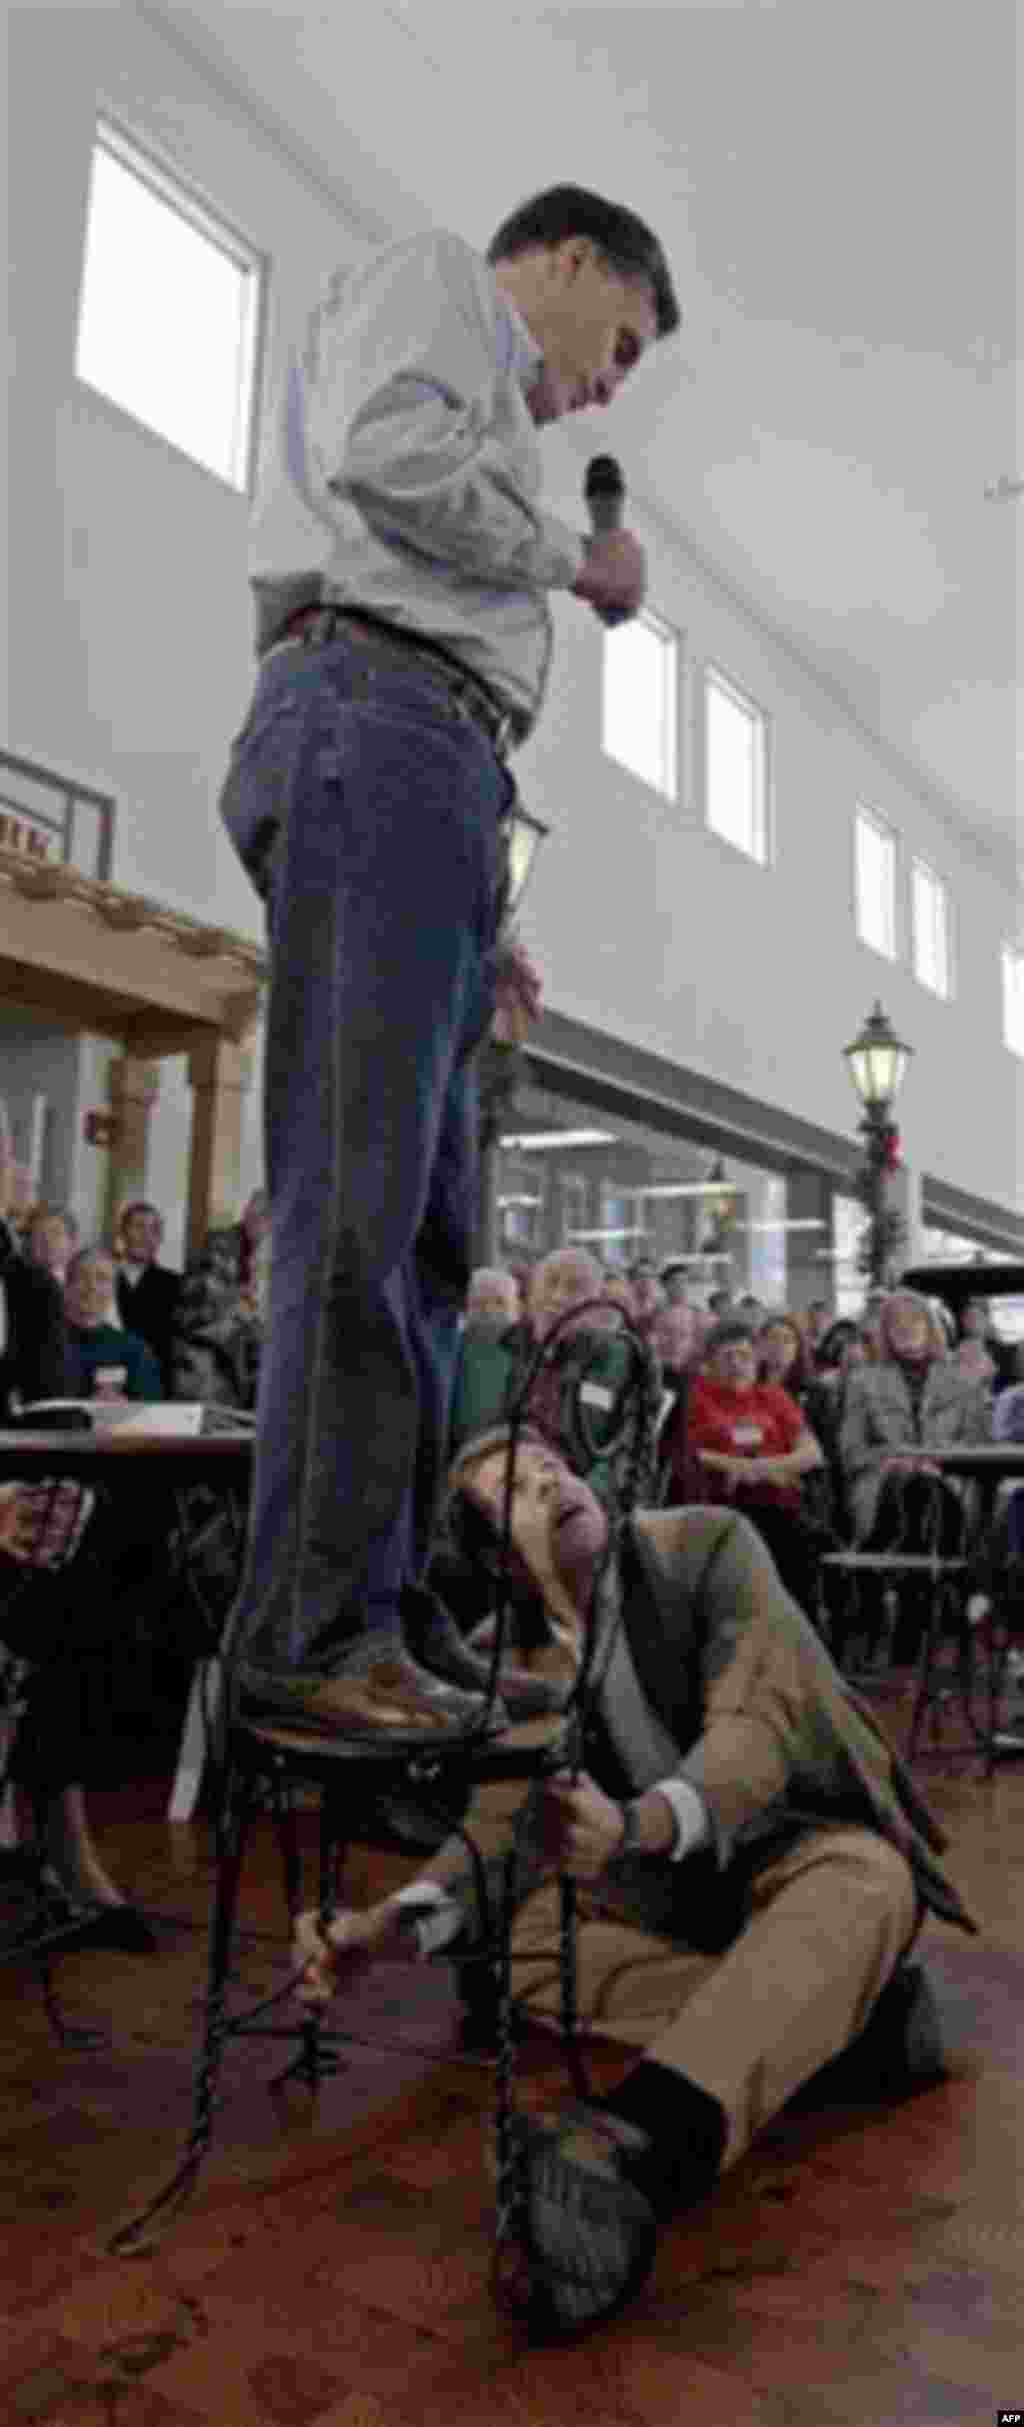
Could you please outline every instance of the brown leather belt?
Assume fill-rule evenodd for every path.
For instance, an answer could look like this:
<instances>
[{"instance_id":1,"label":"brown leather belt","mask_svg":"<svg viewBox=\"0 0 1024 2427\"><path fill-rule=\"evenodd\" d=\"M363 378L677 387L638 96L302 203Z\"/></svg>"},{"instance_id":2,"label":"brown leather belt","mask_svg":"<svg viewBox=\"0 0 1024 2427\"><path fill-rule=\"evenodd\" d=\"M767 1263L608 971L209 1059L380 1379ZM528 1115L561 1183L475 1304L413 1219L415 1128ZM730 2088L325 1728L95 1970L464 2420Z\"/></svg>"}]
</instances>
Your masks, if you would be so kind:
<instances>
[{"instance_id":1,"label":"brown leather belt","mask_svg":"<svg viewBox=\"0 0 1024 2427\"><path fill-rule=\"evenodd\" d=\"M482 683L439 647L418 635L407 637L400 628L360 611L339 606L311 606L297 611L284 627L274 648L291 643L308 647L325 646L341 632L348 633L367 646L367 653L406 668L411 666L439 680L467 714L484 732L497 756L504 761L516 738L515 721Z\"/></svg>"}]
</instances>

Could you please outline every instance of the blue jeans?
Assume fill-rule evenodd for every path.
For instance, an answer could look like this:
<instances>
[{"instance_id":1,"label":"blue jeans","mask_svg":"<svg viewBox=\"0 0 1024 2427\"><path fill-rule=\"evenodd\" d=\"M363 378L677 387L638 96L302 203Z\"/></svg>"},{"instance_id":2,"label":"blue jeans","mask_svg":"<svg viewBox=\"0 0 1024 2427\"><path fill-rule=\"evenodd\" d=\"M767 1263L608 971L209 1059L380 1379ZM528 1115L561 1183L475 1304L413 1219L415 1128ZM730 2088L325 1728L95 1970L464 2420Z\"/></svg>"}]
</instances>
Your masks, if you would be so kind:
<instances>
[{"instance_id":1,"label":"blue jeans","mask_svg":"<svg viewBox=\"0 0 1024 2427\"><path fill-rule=\"evenodd\" d=\"M502 849L499 824L515 788L482 732L434 677L378 660L352 637L271 657L260 672L249 717L234 745L220 806L230 837L268 907L270 970L264 1105L266 1174L271 1207L270 1309L262 1359L249 1542L232 1633L244 1661L262 1669L330 1671L332 1647L363 1627L397 1637L399 1593L423 1573L443 1474L460 1311L471 1262L477 1187L477 1104L472 1055L491 1022Z\"/></svg>"}]
</instances>

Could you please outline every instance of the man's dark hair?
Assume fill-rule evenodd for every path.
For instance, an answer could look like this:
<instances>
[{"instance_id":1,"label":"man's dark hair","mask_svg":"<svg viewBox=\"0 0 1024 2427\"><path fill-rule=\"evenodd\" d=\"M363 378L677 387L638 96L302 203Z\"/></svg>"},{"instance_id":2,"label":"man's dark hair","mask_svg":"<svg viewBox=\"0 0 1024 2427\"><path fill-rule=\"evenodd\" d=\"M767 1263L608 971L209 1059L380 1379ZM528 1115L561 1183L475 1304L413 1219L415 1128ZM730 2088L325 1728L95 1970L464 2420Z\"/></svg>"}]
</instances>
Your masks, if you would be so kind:
<instances>
[{"instance_id":1,"label":"man's dark hair","mask_svg":"<svg viewBox=\"0 0 1024 2427\"><path fill-rule=\"evenodd\" d=\"M852 1318L840 1317L831 1324L816 1345L814 1352L814 1364L817 1369L824 1370L837 1361L839 1356L850 1341L864 1336L860 1324Z\"/></svg>"},{"instance_id":2,"label":"man's dark hair","mask_svg":"<svg viewBox=\"0 0 1024 2427\"><path fill-rule=\"evenodd\" d=\"M752 1347L756 1345L756 1328L750 1321L738 1315L732 1315L718 1322L708 1334L703 1344L702 1356L705 1361L717 1352L719 1348L740 1340L748 1342Z\"/></svg>"},{"instance_id":3,"label":"man's dark hair","mask_svg":"<svg viewBox=\"0 0 1024 2427\"><path fill-rule=\"evenodd\" d=\"M134 1216L141 1214L151 1214L156 1215L158 1219L162 1219L159 1208L149 1200L134 1200L123 1208L120 1217L121 1226Z\"/></svg>"},{"instance_id":4,"label":"man's dark hair","mask_svg":"<svg viewBox=\"0 0 1024 2427\"><path fill-rule=\"evenodd\" d=\"M666 257L652 230L631 210L575 185L561 185L545 190L524 204L502 223L488 246L486 258L493 264L541 247L551 248L577 236L591 239L605 266L625 279L645 279L653 289L659 339L672 334L679 327L681 315Z\"/></svg>"}]
</instances>

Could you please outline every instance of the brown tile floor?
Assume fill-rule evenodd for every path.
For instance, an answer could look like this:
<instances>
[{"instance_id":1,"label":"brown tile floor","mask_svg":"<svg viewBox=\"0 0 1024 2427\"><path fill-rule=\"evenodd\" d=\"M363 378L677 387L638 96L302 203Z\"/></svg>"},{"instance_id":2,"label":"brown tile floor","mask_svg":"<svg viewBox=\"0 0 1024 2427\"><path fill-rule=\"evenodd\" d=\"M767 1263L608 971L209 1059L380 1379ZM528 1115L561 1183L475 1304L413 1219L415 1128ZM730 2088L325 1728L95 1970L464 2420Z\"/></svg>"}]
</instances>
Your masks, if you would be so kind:
<instances>
[{"instance_id":1,"label":"brown tile floor","mask_svg":"<svg viewBox=\"0 0 1024 2427\"><path fill-rule=\"evenodd\" d=\"M203 1925L211 1870L206 1830L166 1827L158 1782L94 1804L104 1849L123 1883L164 1918L157 1957L65 1957L54 1973L66 2022L103 2032L95 2051L55 2045L33 1975L10 1965L0 1971L3 2260L0 2275L0 2421L52 2427L548 2427L801 2427L992 2426L998 2404L1024 2406L1021 2159L1024 2134L1024 1764L984 1785L974 1762L926 1767L926 1789L955 1836L955 1872L986 1926L976 1943L936 1929L929 1948L958 2050L951 2081L897 2109L832 2110L780 2123L698 2214L667 2232L651 2285L626 2318L577 2350L530 2351L493 2310L488 2289L490 2200L484 2163L491 2078L484 2066L455 2062L456 2019L443 1972L418 1975L416 2011L402 2009L384 1977L367 1989L356 2024L366 2040L313 2106L303 2089L268 2090L287 2052L257 2040L232 2047L213 2152L192 2200L157 2244L133 2259L109 2256L109 2234L170 2176L183 2143L204 1964ZM246 1864L240 1970L253 1993L283 1977L276 1858L263 1828ZM540 2041L523 2052L523 2096L549 2096L561 2073ZM356 1894L405 1867L381 1856L358 1856Z\"/></svg>"}]
</instances>

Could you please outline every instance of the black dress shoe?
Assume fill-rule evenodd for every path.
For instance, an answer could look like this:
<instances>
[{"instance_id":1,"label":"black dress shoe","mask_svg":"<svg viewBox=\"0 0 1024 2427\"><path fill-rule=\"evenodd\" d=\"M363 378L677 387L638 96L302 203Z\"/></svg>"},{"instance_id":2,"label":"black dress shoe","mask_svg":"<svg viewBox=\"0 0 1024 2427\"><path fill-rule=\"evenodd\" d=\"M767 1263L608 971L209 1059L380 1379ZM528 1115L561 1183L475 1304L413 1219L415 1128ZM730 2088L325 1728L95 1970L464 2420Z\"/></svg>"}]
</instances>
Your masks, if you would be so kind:
<instances>
[{"instance_id":1,"label":"black dress shoe","mask_svg":"<svg viewBox=\"0 0 1024 2427\"><path fill-rule=\"evenodd\" d=\"M654 2263L658 2223L650 2202L628 2177L630 2156L642 2156L649 2145L645 2133L595 2108L581 2103L554 2117L514 2117L511 2128L513 2160L521 2175L522 2207L499 2219L494 2284L499 2305L523 2324L535 2342L560 2341L613 2318L642 2286Z\"/></svg>"},{"instance_id":2,"label":"black dress shoe","mask_svg":"<svg viewBox=\"0 0 1024 2427\"><path fill-rule=\"evenodd\" d=\"M444 1680L470 1693L485 1694L491 1682L492 1662L489 1651L474 1649L437 1595L425 1587L406 1587L400 1598L405 1637L416 1659ZM568 1699L568 1688L559 1682L534 1674L508 1657L502 1657L497 1676L496 1710L508 1721L522 1721L563 1711Z\"/></svg>"}]
</instances>

